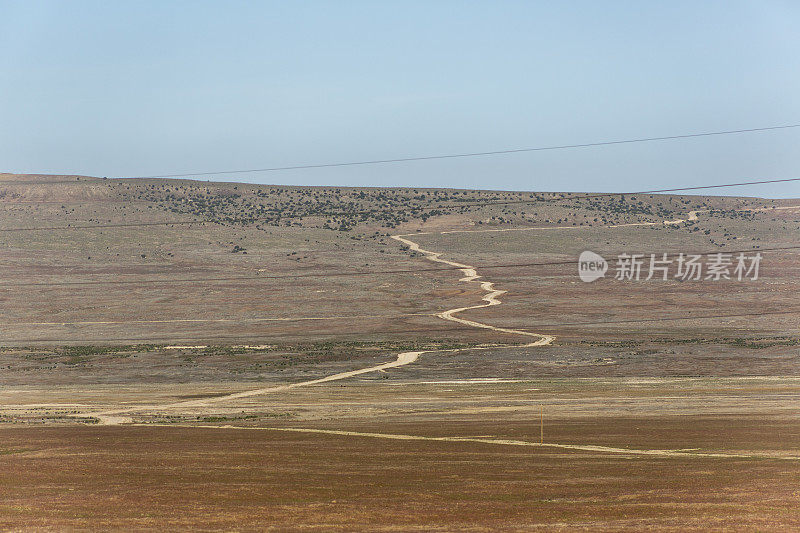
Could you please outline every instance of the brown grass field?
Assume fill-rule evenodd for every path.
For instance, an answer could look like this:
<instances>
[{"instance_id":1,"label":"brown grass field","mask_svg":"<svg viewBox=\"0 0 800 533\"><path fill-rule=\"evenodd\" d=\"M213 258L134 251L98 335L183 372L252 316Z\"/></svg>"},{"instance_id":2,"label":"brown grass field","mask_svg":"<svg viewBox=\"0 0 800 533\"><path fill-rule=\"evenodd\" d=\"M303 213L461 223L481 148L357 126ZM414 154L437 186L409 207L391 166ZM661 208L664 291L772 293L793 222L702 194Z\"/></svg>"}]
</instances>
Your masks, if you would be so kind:
<instances>
[{"instance_id":1,"label":"brown grass field","mask_svg":"<svg viewBox=\"0 0 800 533\"><path fill-rule=\"evenodd\" d=\"M566 193L292 187L176 180L108 180L86 177L0 174L0 303L0 528L11 530L417 530L784 531L800 529L800 338L798 327L800 201L736 197L658 195L582 198ZM579 281L576 257L586 249L613 260L619 253L763 253L759 280L615 280L613 270L593 284ZM418 252L391 237L399 234L430 253ZM468 307L448 318L438 313Z\"/></svg>"}]
</instances>

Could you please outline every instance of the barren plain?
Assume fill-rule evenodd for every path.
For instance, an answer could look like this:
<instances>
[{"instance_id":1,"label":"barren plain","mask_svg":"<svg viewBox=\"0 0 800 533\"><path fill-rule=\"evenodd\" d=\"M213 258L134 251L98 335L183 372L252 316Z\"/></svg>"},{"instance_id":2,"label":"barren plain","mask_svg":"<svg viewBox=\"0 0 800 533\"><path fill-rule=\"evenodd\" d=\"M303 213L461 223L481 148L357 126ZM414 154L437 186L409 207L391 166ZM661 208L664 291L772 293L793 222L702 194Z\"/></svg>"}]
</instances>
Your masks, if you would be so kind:
<instances>
[{"instance_id":1,"label":"barren plain","mask_svg":"<svg viewBox=\"0 0 800 533\"><path fill-rule=\"evenodd\" d=\"M417 189L314 188L169 180L104 180L87 176L0 175L0 252L5 274L0 283L0 526L10 529L161 528L316 530L707 530L788 530L800 528L800 335L798 327L800 200L649 194L612 195ZM613 279L618 255L732 254L763 254L758 280ZM579 280L577 257L587 249L610 260L607 276L590 284Z\"/></svg>"}]
</instances>

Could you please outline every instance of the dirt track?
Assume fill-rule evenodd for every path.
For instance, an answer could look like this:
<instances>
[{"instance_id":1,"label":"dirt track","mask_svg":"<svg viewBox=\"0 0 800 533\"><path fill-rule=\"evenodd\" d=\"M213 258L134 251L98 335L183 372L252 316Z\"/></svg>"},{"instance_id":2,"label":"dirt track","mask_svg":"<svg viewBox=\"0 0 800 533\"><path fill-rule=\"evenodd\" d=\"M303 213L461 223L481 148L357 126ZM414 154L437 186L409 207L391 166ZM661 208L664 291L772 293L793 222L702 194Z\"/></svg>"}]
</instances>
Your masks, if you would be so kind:
<instances>
[{"instance_id":1,"label":"dirt track","mask_svg":"<svg viewBox=\"0 0 800 533\"><path fill-rule=\"evenodd\" d=\"M133 421L127 415L137 412L180 408L203 407L211 404L275 392L279 392L301 387L350 378L362 374L381 371L413 363L423 354L431 351L413 351L398 354L396 361L361 369L336 374L313 380L257 389L206 399L179 402L168 404L138 406L128 408L77 414L76 417L95 417L104 425L124 424ZM498 305L502 303L497 297L506 292L494 289L492 282L482 281L479 286L488 293L483 298L484 304L450 309L435 315L441 318L473 327L486 329L511 334L537 338L537 340L521 347L545 346L556 340L553 336L512 329L496 327L491 325L452 316L463 311ZM427 259L459 268L466 275L458 281L473 283L480 277L473 266L440 259L440 253L422 250L416 242L406 239L407 235L396 235L391 238L408 245L412 250L425 254Z\"/></svg>"},{"instance_id":2,"label":"dirt track","mask_svg":"<svg viewBox=\"0 0 800 533\"><path fill-rule=\"evenodd\" d=\"M284 391L299 387L350 378L362 374L384 370L401 366L412 363L424 352L420 351L400 353L395 361L361 369L341 373L314 380L257 389L211 398L156 405L149 405L82 414L78 416L90 416L98 418L102 424L107 425L130 423L131 419L123 415L149 410L160 410L187 407L202 407L215 403L249 397L268 393Z\"/></svg>"},{"instance_id":3,"label":"dirt track","mask_svg":"<svg viewBox=\"0 0 800 533\"><path fill-rule=\"evenodd\" d=\"M154 405L146 405L95 412L79 413L77 417L94 417L100 420L101 424L109 425L129 423L133 420L126 415L138 412L204 407L212 404L297 388L346 379L363 374L381 371L410 364L416 361L422 354L448 350L401 352L394 361L361 369L336 374L317 379L282 385L261 388L210 398ZM423 254L429 261L445 264L459 269L465 275L458 281L468 283L479 283L481 289L487 293L482 299L485 303L471 306L452 308L434 315L442 319L472 327L538 339L530 343L513 346L517 348L547 346L556 339L551 335L501 327L454 316L465 311L500 305L502 302L498 297L507 291L495 289L492 281L480 281L481 277L474 266L440 258L443 253L422 249L419 244L409 238L415 235L423 235L431 233L420 232L415 234L404 234L392 235L393 239L409 247L411 251ZM688 212L686 219L681 219L607 226L611 228L635 225L677 224L698 220L698 209ZM472 232L492 232L534 230L546 228L511 228L507 229L473 230ZM781 209L794 209L800 206L789 206ZM443 231L438 233L456 233L456 231ZM577 229L574 227L565 227L562 229ZM485 346L471 349L486 349ZM750 209L747 211L756 211L760 209ZM545 229L561 229L558 227ZM766 210L775 208L762 208Z\"/></svg>"},{"instance_id":4,"label":"dirt track","mask_svg":"<svg viewBox=\"0 0 800 533\"><path fill-rule=\"evenodd\" d=\"M39 392L22 390L10 399L35 414L20 428L21 417L3 429L6 499L0 506L0 525L7 528L88 529L214 528L218 529L433 530L648 530L705 530L709 529L792 530L800 525L798 494L790 481L799 469L796 383L771 384L792 372L752 379L662 380L652 363L698 370L696 363L716 369L729 348L689 345L667 355L663 345L614 349L613 354L586 348L586 355L630 357L633 379L598 382L593 374L584 380L577 364L606 364L588 359L575 360L566 333L545 351L522 348L552 344L553 335L500 327L460 317L459 313L501 305L502 291L480 277L474 266L441 259L442 254L421 249L412 234L393 237L433 261L461 269L463 286L484 290L480 304L427 314L476 329L476 338L495 332L524 336L525 344L434 350L406 344L381 352L388 362L350 371L361 359L349 360L343 367L315 366L313 374L276 374L232 383L191 379L192 374L174 373L149 389L141 377L126 389L113 384L93 390L63 389L53 403L23 404ZM574 227L441 231L436 234L578 229ZM100 427L63 422L76 412L101 420ZM394 288L419 296L425 294L410 276ZM564 363L564 378L551 383L544 369ZM545 403L545 434L553 442L539 442L539 406ZM206 347L197 339L166 347L172 351ZM792 345L776 349L775 358L793 358ZM352 379L412 364L380 378ZM508 275L501 283L515 296L519 293ZM120 368L140 368L141 360L120 361ZM65 414L41 425L40 414ZM448 307L464 305L453 290ZM470 262L481 262L470 252L459 249ZM688 351L700 351L697 358L678 357ZM679 224L683 219L639 225ZM527 324L502 322L519 329Z\"/></svg>"},{"instance_id":5,"label":"dirt track","mask_svg":"<svg viewBox=\"0 0 800 533\"><path fill-rule=\"evenodd\" d=\"M489 293L481 299L487 303L476 305L451 309L440 313L437 316L443 319L478 328L488 329L499 332L538 338L538 340L525 346L544 346L550 344L555 340L554 336L498 327L487 324L455 317L454 315L467 310L476 309L498 305L502 303L497 297L507 292L495 289L492 282L482 281L480 285L481 289ZM411 250L425 255L426 259L431 261L445 264L459 268L465 276L458 281L470 283L475 282L481 277L473 266L442 259L440 253L421 249L417 243L406 238L412 235L393 235L392 238L409 246Z\"/></svg>"},{"instance_id":6,"label":"dirt track","mask_svg":"<svg viewBox=\"0 0 800 533\"><path fill-rule=\"evenodd\" d=\"M694 451L678 450L638 449L591 445L545 443L508 439L464 437L433 437L416 435L363 432L309 428L264 427L247 427L202 425L185 427L198 427L210 429L232 429L310 433L395 440L405 440L478 443L495 445L551 448L599 453L606 453L639 456L676 457L684 458L775 459L800 461L800 455L754 453L750 454L699 452ZM162 427L179 427L173 424ZM149 428L154 424L147 424Z\"/></svg>"}]
</instances>

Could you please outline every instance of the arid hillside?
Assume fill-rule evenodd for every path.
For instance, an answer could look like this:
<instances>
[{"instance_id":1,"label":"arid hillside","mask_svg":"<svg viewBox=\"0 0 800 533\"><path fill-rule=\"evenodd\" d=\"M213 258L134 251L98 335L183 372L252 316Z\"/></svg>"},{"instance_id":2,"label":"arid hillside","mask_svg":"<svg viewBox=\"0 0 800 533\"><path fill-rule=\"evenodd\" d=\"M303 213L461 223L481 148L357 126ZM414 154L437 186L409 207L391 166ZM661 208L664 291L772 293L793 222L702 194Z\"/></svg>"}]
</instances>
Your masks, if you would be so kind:
<instances>
[{"instance_id":1,"label":"arid hillside","mask_svg":"<svg viewBox=\"0 0 800 533\"><path fill-rule=\"evenodd\" d=\"M800 211L771 209L797 203L745 198L651 195L622 196L420 189L370 189L269 186L177 180L110 180L80 176L4 175L0 175L0 255L5 265L1 342L6 345L41 343L145 343L355 339L450 338L452 325L429 315L480 298L481 290L459 283L452 266L434 264L389 236L406 233L419 234L419 242L455 261L487 267L508 293L504 306L475 312L524 326L540 323L560 332L562 323L630 318L631 311L654 304L666 314L714 311L718 299L727 312L741 308L731 298L751 308L750 299L769 291L771 309L796 288L791 251L777 252L765 259L762 284L615 283L607 279L591 285L576 283L576 256L586 248L611 257L623 252L662 253L756 250L795 245ZM692 210L701 214L694 220L667 225L661 222L685 219ZM457 335L475 339L473 327ZM782 322L770 320L764 326L771 330Z\"/></svg>"}]
</instances>

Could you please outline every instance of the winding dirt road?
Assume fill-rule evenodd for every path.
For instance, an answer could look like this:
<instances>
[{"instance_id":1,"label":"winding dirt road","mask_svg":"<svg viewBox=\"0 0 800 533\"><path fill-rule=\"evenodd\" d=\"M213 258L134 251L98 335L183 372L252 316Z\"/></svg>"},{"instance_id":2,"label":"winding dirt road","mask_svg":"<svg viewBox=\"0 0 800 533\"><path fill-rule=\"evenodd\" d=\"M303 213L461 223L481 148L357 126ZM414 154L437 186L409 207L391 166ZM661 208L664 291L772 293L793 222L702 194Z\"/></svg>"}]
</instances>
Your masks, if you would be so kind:
<instances>
[{"instance_id":1,"label":"winding dirt road","mask_svg":"<svg viewBox=\"0 0 800 533\"><path fill-rule=\"evenodd\" d=\"M204 407L216 403L233 400L350 378L362 374L376 372L411 364L416 361L422 354L447 352L459 350L429 350L399 353L395 361L365 368L336 374L317 379L295 383L273 386L197 400L189 400L165 404L135 406L126 408L75 414L76 417L95 417L103 424L111 425L133 422L128 415L138 412L197 407ZM423 254L427 260L448 265L458 269L465 275L458 281L468 283L479 283L481 289L487 293L481 300L485 303L450 309L434 315L442 319L471 327L484 329L536 339L531 342L521 345L512 345L516 348L545 346L551 344L556 338L551 335L501 327L454 316L465 311L499 305L503 302L498 297L507 292L495 288L493 282L482 280L474 266L443 259L441 253L423 249L409 238L416 235L430 235L432 232L419 232L412 234L401 234L390 236L395 240L409 247L410 250ZM698 220L698 214L706 210L693 210L688 213L687 218L682 219L612 225L605 227L612 228L631 226L674 225ZM553 226L549 227L514 228L481 230L457 230L436 232L440 234L484 232L522 231L564 229L580 229L573 226L564 227ZM800 206L786 206L788 207L752 208L742 211L767 211L777 209L796 209ZM509 345L491 345L460 350L469 350L496 348Z\"/></svg>"},{"instance_id":2,"label":"winding dirt road","mask_svg":"<svg viewBox=\"0 0 800 533\"><path fill-rule=\"evenodd\" d=\"M179 408L205 407L215 403L249 397L264 394L289 390L299 387L308 386L349 378L366 373L380 371L401 366L412 363L426 351L414 351L399 354L396 360L379 365L351 371L344 372L313 380L261 388L209 398L154 405L146 405L81 414L81 417L90 416L96 418L104 425L113 425L132 422L131 418L125 415L146 411L160 411Z\"/></svg>"},{"instance_id":3,"label":"winding dirt road","mask_svg":"<svg viewBox=\"0 0 800 533\"><path fill-rule=\"evenodd\" d=\"M422 249L419 244L407 238L413 235L428 234L426 233L418 233L416 234L404 234L391 236L392 238L406 245L413 251L421 253L430 261L446 264L460 269L465 276L458 281L470 283L480 283L480 288L488 293L481 299L487 303L447 310L436 315L440 318L472 327L487 329L500 332L536 338L537 340L524 346L528 347L549 345L555 340L555 336L493 326L488 324L453 316L467 310L483 308L498 305L502 303L497 297L507 292L495 289L493 282L485 281L478 281L481 277L474 266L459 263L441 258L441 253Z\"/></svg>"},{"instance_id":4,"label":"winding dirt road","mask_svg":"<svg viewBox=\"0 0 800 533\"><path fill-rule=\"evenodd\" d=\"M313 380L261 388L209 398L154 405L145 405L76 414L75 417L94 417L104 425L126 424L132 422L130 415L138 412L171 410L172 409L206 407L212 404L318 384L350 378L362 374L376 372L411 364L417 360L421 354L448 352L470 349L487 349L501 345L493 345L455 350L435 350L406 352L400 353L395 361L365 368L336 374ZM411 235L396 235L391 238L407 245L410 249L422 253L429 260L459 268L464 275L459 281L470 283L480 283L480 288L488 293L481 299L486 303L470 306L450 309L434 315L443 319L476 328L480 328L537 339L532 342L514 347L527 347L544 346L550 344L555 340L553 336L494 326L453 316L463 311L498 305L502 303L497 297L507 292L495 289L492 282L477 280L481 277L473 266L442 259L440 253L421 249L418 244L406 238ZM429 313L418 313L423 316Z\"/></svg>"}]
</instances>

